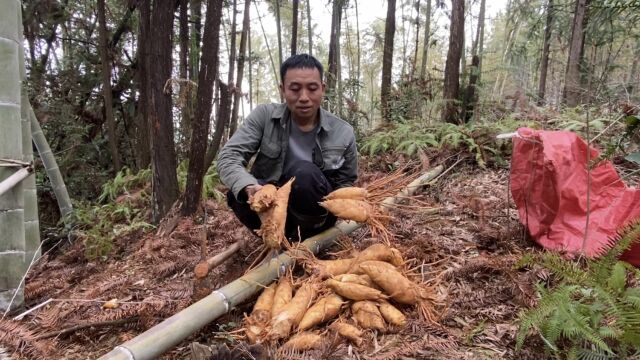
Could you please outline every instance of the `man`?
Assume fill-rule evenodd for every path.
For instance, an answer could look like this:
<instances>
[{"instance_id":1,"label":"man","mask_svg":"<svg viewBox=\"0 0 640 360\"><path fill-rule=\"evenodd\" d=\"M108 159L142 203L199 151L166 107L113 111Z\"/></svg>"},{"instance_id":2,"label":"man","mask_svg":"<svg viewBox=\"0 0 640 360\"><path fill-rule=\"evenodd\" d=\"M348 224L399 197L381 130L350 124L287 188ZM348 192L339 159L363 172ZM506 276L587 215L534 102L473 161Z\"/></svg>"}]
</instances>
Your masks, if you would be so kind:
<instances>
[{"instance_id":1,"label":"man","mask_svg":"<svg viewBox=\"0 0 640 360\"><path fill-rule=\"evenodd\" d=\"M285 233L287 237L297 239L299 229L302 239L312 236L332 226L337 220L317 203L326 195L337 188L352 186L357 177L357 152L353 128L343 120L321 108L325 87L322 80L323 68L317 59L305 53L289 57L280 68L281 83L279 87L286 104L265 104L259 106L247 116L242 126L231 138L219 153L217 165L222 182L230 188L227 197L228 204L241 222L251 230L260 228L260 218L251 209L246 201L265 184L272 183L279 187L292 177L296 177L290 195ZM246 169L250 159L257 154L250 172Z\"/></svg>"}]
</instances>

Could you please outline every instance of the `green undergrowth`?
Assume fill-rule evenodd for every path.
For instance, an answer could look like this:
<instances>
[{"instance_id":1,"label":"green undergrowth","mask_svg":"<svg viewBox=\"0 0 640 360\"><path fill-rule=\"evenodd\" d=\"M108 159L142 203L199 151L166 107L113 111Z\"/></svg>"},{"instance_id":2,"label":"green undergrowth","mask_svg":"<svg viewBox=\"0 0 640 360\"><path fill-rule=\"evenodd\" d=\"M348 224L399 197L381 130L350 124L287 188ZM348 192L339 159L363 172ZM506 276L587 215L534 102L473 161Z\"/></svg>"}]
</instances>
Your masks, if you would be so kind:
<instances>
[{"instance_id":1,"label":"green undergrowth","mask_svg":"<svg viewBox=\"0 0 640 360\"><path fill-rule=\"evenodd\" d=\"M527 339L536 336L542 340L548 357L559 359L626 359L640 355L640 271L627 263L619 260L620 255L640 237L640 222L628 229L618 242L604 255L596 259L567 260L556 253L528 254L523 257L517 266L542 267L551 273L550 280L536 284L539 300L535 307L522 311L519 316L520 326L516 339L516 349L521 349Z\"/></svg>"},{"instance_id":2,"label":"green undergrowth","mask_svg":"<svg viewBox=\"0 0 640 360\"><path fill-rule=\"evenodd\" d=\"M151 169L144 169L134 174L130 169L125 168L116 174L114 178L103 184L101 193L95 204L86 201L74 203L74 210L64 222L72 224L76 235L84 244L86 260L103 260L108 258L115 248L114 244L117 239L139 231L144 232L156 228L150 222L151 178ZM215 188L221 183L214 163L204 176L203 187L203 198L221 201L225 196ZM180 193L184 193L186 184L188 163L184 162L177 167L177 174Z\"/></svg>"},{"instance_id":3,"label":"green undergrowth","mask_svg":"<svg viewBox=\"0 0 640 360\"><path fill-rule=\"evenodd\" d=\"M419 121L413 121L393 124L377 130L366 137L360 144L360 152L369 155L375 155L390 152L400 153L412 157L417 156L419 152L429 149L435 149L470 154L478 165L483 168L489 164L506 165L506 158L510 155L511 145L510 141L496 139L497 134L512 132L521 126L538 127L534 122L518 121L510 119L506 120L488 123L470 123L462 125L458 125L447 123L442 123L434 125L426 125Z\"/></svg>"}]
</instances>

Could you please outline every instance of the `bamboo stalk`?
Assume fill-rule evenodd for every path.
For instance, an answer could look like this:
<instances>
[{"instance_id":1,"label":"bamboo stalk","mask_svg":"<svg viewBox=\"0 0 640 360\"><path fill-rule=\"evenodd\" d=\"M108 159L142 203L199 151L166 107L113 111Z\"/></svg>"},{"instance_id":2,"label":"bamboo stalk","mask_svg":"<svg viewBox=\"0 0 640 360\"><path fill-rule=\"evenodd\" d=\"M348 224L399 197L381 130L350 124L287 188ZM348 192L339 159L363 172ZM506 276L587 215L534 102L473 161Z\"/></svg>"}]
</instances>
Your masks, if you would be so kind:
<instances>
[{"instance_id":1,"label":"bamboo stalk","mask_svg":"<svg viewBox=\"0 0 640 360\"><path fill-rule=\"evenodd\" d=\"M37 149L44 166L46 173L50 180L54 194L55 194L62 218L65 219L66 215L70 213L73 209L71 201L61 173L56 161L55 157L44 135L40 125L30 104L29 107L28 112L31 128L31 134L33 142Z\"/></svg>"},{"instance_id":2,"label":"bamboo stalk","mask_svg":"<svg viewBox=\"0 0 640 360\"><path fill-rule=\"evenodd\" d=\"M196 265L194 271L195 277L200 279L206 277L210 271L221 264L227 260L240 249L243 245L245 241L238 241L231 245L221 252L216 255L205 260Z\"/></svg>"},{"instance_id":3,"label":"bamboo stalk","mask_svg":"<svg viewBox=\"0 0 640 360\"><path fill-rule=\"evenodd\" d=\"M226 313L234 307L250 299L259 291L283 274L295 261L286 251L236 280L219 289L197 302L136 337L116 347L111 351L99 358L103 360L138 360L155 359L202 327ZM304 241L301 245L316 254L332 245L335 239L342 234L349 234L361 227L362 223L340 221L333 227ZM443 166L438 166L409 184L407 193L411 195L423 184L435 178L443 170ZM394 202L391 197L389 202Z\"/></svg>"},{"instance_id":4,"label":"bamboo stalk","mask_svg":"<svg viewBox=\"0 0 640 360\"><path fill-rule=\"evenodd\" d=\"M0 183L0 196L11 189L19 183L25 179L32 173L33 169L31 167L27 167L19 170L12 175L8 177Z\"/></svg>"}]
</instances>

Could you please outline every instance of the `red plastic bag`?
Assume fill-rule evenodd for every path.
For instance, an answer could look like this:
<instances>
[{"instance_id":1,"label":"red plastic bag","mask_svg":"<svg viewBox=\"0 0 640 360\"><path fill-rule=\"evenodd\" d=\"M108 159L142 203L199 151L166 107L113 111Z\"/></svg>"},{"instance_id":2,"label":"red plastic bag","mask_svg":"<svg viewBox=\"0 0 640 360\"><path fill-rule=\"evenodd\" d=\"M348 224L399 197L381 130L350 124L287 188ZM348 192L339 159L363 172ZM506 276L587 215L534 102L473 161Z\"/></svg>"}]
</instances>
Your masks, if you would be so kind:
<instances>
[{"instance_id":1,"label":"red plastic bag","mask_svg":"<svg viewBox=\"0 0 640 360\"><path fill-rule=\"evenodd\" d=\"M581 254L594 257L604 252L617 239L618 231L631 222L640 218L640 191L634 188L628 188L620 178L610 161L603 161L591 169L590 185L587 164L587 143L574 133L566 131L540 131L522 127L513 139L513 153L511 165L511 191L517 207L520 220L527 228L533 239L547 249L559 251L571 256ZM623 255L623 259L636 266L640 266L640 245L635 245ZM600 153L595 149L590 148L589 160L597 159ZM587 221L587 207L589 208Z\"/></svg>"}]
</instances>

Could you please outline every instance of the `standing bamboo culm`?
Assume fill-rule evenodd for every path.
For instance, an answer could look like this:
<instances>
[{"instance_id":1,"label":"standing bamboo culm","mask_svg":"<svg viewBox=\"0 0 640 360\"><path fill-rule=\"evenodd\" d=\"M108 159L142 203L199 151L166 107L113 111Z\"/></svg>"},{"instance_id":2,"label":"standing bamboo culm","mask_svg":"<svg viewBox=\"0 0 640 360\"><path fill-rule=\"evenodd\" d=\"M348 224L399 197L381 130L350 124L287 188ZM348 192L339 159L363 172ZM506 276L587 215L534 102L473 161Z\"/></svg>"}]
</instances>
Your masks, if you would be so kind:
<instances>
[{"instance_id":1,"label":"standing bamboo culm","mask_svg":"<svg viewBox=\"0 0 640 360\"><path fill-rule=\"evenodd\" d=\"M23 181L24 201L24 217L25 239L25 260L27 267L40 255L40 235L38 211L38 207L35 172L33 172ZM21 91L21 111L22 143L23 161L26 163L32 163L34 159L33 152L31 126L29 114L30 110L29 98L26 89L26 74L22 33L20 30L20 43L19 59L20 77L22 82Z\"/></svg>"},{"instance_id":2,"label":"standing bamboo culm","mask_svg":"<svg viewBox=\"0 0 640 360\"><path fill-rule=\"evenodd\" d=\"M20 62L21 26L21 5L19 0L4 1L3 11L0 18L0 50L0 159L23 160L21 117ZM6 310L10 307L16 308L22 305L24 300L23 289L20 284L25 268L24 190L22 181L0 197L0 265L0 309ZM8 166L0 166L0 182L15 173L20 168Z\"/></svg>"}]
</instances>

